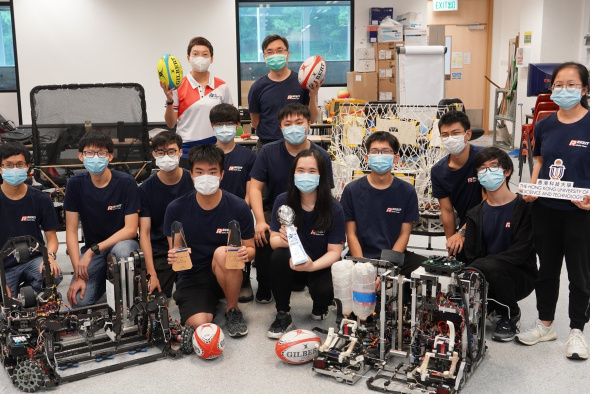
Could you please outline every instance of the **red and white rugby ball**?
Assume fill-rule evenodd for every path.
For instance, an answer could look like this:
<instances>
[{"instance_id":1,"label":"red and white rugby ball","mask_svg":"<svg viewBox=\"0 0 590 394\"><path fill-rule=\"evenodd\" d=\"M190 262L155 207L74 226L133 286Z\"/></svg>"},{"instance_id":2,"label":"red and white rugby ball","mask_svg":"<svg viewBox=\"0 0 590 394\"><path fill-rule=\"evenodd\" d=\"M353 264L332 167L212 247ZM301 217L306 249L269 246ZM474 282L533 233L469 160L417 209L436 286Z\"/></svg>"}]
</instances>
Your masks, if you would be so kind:
<instances>
[{"instance_id":1,"label":"red and white rugby ball","mask_svg":"<svg viewBox=\"0 0 590 394\"><path fill-rule=\"evenodd\" d=\"M323 57L318 55L314 55L305 60L301 66L298 73L298 78L300 85L304 88L309 88L314 81L322 82L325 77L327 66L325 61Z\"/></svg>"},{"instance_id":2,"label":"red and white rugby ball","mask_svg":"<svg viewBox=\"0 0 590 394\"><path fill-rule=\"evenodd\" d=\"M201 358L209 360L217 358L218 356L222 354L224 348L225 340L223 332L217 324L209 323L204 323L195 330L193 338L193 346L196 354Z\"/></svg>"},{"instance_id":3,"label":"red and white rugby ball","mask_svg":"<svg viewBox=\"0 0 590 394\"><path fill-rule=\"evenodd\" d=\"M302 364L311 361L317 354L317 345L322 344L320 339L314 332L307 330L293 330L280 337L275 346L275 352L280 359L291 364Z\"/></svg>"}]
</instances>

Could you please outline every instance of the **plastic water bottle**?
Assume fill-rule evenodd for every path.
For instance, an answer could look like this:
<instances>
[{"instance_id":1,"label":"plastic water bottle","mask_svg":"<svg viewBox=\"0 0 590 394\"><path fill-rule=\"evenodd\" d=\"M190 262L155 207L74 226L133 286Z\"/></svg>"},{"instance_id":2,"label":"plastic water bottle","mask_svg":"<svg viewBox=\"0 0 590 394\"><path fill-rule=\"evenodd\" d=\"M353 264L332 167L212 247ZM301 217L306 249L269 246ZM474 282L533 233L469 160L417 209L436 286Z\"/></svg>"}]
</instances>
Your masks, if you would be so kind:
<instances>
[{"instance_id":1,"label":"plastic water bottle","mask_svg":"<svg viewBox=\"0 0 590 394\"><path fill-rule=\"evenodd\" d=\"M343 260L337 262L332 265L331 269L334 292L334 298L339 299L342 305L342 314L345 316L349 316L353 310L352 303L352 271L354 264L352 260Z\"/></svg>"},{"instance_id":2,"label":"plastic water bottle","mask_svg":"<svg viewBox=\"0 0 590 394\"><path fill-rule=\"evenodd\" d=\"M375 310L376 298L375 279L376 281L376 268L370 263L358 263L353 267L352 274L353 309L353 311L360 320L365 320Z\"/></svg>"}]
</instances>

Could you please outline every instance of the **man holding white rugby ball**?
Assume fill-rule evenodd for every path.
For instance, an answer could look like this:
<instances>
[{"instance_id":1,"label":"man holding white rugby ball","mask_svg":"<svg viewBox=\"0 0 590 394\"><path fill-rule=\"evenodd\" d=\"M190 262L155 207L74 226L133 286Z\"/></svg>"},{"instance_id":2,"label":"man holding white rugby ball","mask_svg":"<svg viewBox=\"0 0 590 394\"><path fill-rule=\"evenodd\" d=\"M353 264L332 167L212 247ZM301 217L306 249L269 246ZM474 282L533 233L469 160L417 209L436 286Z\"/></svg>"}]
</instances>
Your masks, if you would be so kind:
<instances>
[{"instance_id":1,"label":"man holding white rugby ball","mask_svg":"<svg viewBox=\"0 0 590 394\"><path fill-rule=\"evenodd\" d=\"M309 107L311 119L316 119L318 114L318 94L321 83L317 81L313 83L309 89L305 89L299 84L298 75L287 67L290 54L288 40L280 35L273 34L266 37L262 43L262 49L266 63L270 70L268 74L258 79L251 87L248 96L248 103L252 127L256 128L256 135L258 136L257 151L261 149L264 144L274 141L283 139L282 132L277 120L277 116L281 108L288 104L297 102Z\"/></svg>"}]
</instances>

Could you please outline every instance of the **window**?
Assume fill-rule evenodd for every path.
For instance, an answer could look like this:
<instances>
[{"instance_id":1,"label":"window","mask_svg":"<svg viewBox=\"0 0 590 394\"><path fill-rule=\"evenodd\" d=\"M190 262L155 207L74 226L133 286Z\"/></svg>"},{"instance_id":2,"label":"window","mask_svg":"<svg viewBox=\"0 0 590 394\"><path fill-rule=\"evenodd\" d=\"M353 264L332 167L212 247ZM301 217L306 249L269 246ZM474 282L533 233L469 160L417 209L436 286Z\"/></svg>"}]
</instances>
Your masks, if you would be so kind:
<instances>
[{"instance_id":1,"label":"window","mask_svg":"<svg viewBox=\"0 0 590 394\"><path fill-rule=\"evenodd\" d=\"M16 85L15 60L14 51L14 43L13 36L12 21L10 5L6 5L0 4L0 91L16 91Z\"/></svg>"},{"instance_id":2,"label":"window","mask_svg":"<svg viewBox=\"0 0 590 394\"><path fill-rule=\"evenodd\" d=\"M269 34L278 34L288 39L290 55L288 68L297 72L302 62L310 56L321 55L326 61L328 70L324 85L346 85L346 72L351 71L352 47L353 43L352 30L353 6L351 1L259 1L239 0L238 23L240 71L239 80L244 81L253 81L268 73L261 47L262 40Z\"/></svg>"}]
</instances>

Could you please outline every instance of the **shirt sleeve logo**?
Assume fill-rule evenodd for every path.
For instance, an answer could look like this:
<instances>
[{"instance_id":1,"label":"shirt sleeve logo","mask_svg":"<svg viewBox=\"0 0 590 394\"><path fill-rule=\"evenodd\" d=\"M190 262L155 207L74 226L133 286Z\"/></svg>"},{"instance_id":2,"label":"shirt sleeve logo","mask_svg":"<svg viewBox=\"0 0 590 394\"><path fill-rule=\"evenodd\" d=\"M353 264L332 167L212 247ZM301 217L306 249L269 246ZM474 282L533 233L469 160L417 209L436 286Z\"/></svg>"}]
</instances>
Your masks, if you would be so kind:
<instances>
[{"instance_id":1,"label":"shirt sleeve logo","mask_svg":"<svg viewBox=\"0 0 590 394\"><path fill-rule=\"evenodd\" d=\"M32 222L36 221L36 216L22 216L21 219L22 222Z\"/></svg>"},{"instance_id":2,"label":"shirt sleeve logo","mask_svg":"<svg viewBox=\"0 0 590 394\"><path fill-rule=\"evenodd\" d=\"M390 207L386 209L386 213L401 213L401 208Z\"/></svg>"},{"instance_id":3,"label":"shirt sleeve logo","mask_svg":"<svg viewBox=\"0 0 590 394\"><path fill-rule=\"evenodd\" d=\"M107 211L111 211L118 210L122 209L122 204L118 204L116 205L112 205L107 207Z\"/></svg>"},{"instance_id":4,"label":"shirt sleeve logo","mask_svg":"<svg viewBox=\"0 0 590 394\"><path fill-rule=\"evenodd\" d=\"M569 146L587 148L590 143L590 142L578 140L572 140L569 142Z\"/></svg>"},{"instance_id":5,"label":"shirt sleeve logo","mask_svg":"<svg viewBox=\"0 0 590 394\"><path fill-rule=\"evenodd\" d=\"M287 98L287 100L298 100L300 99L300 95L288 95Z\"/></svg>"},{"instance_id":6,"label":"shirt sleeve logo","mask_svg":"<svg viewBox=\"0 0 590 394\"><path fill-rule=\"evenodd\" d=\"M227 234L229 233L229 229L227 228L219 228L216 230L216 234Z\"/></svg>"},{"instance_id":7,"label":"shirt sleeve logo","mask_svg":"<svg viewBox=\"0 0 590 394\"><path fill-rule=\"evenodd\" d=\"M478 178L476 177L469 177L468 179L467 177L467 182L470 183L474 183L478 181Z\"/></svg>"},{"instance_id":8,"label":"shirt sleeve logo","mask_svg":"<svg viewBox=\"0 0 590 394\"><path fill-rule=\"evenodd\" d=\"M310 234L313 235L323 236L326 234L324 233L326 232L322 231L311 230Z\"/></svg>"},{"instance_id":9,"label":"shirt sleeve logo","mask_svg":"<svg viewBox=\"0 0 590 394\"><path fill-rule=\"evenodd\" d=\"M228 171L232 171L241 172L243 168L242 166L229 166L228 169Z\"/></svg>"}]
</instances>

